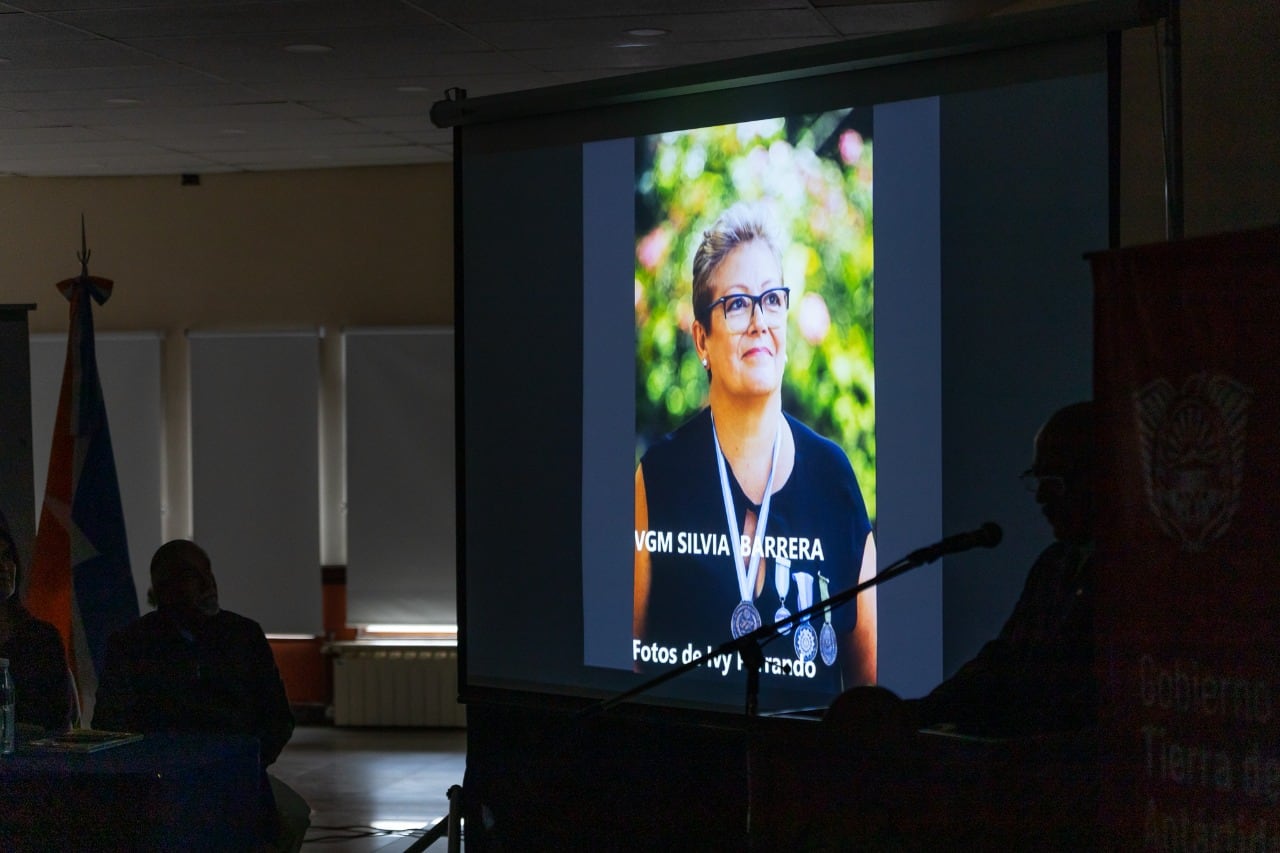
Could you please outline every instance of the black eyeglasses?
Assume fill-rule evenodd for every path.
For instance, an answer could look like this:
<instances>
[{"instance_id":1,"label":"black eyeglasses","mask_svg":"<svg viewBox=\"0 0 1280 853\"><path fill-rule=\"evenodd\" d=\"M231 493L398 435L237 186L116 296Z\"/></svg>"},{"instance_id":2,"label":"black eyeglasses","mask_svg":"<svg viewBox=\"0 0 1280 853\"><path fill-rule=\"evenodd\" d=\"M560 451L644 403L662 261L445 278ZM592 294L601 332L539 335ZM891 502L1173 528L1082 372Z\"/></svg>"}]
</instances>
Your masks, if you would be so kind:
<instances>
[{"instance_id":1,"label":"black eyeglasses","mask_svg":"<svg viewBox=\"0 0 1280 853\"><path fill-rule=\"evenodd\" d=\"M1066 477L1059 475L1041 475L1029 469L1019 476L1019 480L1027 491L1033 494L1037 493L1042 485L1050 495L1060 496L1066 493Z\"/></svg>"},{"instance_id":2,"label":"black eyeglasses","mask_svg":"<svg viewBox=\"0 0 1280 853\"><path fill-rule=\"evenodd\" d=\"M772 328L777 328L785 322L785 316L789 306L789 287L779 287L766 290L757 295L745 293L732 293L717 299L708 306L708 311L721 305L728 330L735 333L743 331L749 326L756 307L760 308L761 315L766 325Z\"/></svg>"}]
</instances>

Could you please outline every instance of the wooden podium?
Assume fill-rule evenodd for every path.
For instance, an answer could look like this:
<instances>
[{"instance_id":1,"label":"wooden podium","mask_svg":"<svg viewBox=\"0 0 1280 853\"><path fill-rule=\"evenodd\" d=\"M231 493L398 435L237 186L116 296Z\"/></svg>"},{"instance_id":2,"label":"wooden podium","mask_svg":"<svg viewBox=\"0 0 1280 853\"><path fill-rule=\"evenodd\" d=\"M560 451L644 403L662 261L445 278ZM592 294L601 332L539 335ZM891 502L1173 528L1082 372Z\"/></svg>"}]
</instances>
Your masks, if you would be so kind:
<instances>
[{"instance_id":1,"label":"wooden podium","mask_svg":"<svg viewBox=\"0 0 1280 853\"><path fill-rule=\"evenodd\" d=\"M1098 630L1105 763L1102 818L1110 850L1280 850L1280 540L1276 497L1280 475L1280 227L1109 252L1092 258L1095 281L1095 392L1099 421Z\"/></svg>"}]
</instances>

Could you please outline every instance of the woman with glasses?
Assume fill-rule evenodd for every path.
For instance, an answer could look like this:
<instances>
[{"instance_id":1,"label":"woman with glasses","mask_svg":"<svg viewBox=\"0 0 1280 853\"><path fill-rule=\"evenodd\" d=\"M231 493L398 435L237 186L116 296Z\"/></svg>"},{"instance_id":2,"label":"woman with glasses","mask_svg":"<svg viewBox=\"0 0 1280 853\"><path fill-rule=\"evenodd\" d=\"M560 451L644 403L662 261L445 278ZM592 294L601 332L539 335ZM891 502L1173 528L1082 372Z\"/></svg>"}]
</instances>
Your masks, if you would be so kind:
<instances>
[{"instance_id":1,"label":"woman with glasses","mask_svg":"<svg viewBox=\"0 0 1280 853\"><path fill-rule=\"evenodd\" d=\"M70 727L74 714L75 701L63 645L57 630L50 624L33 616L24 606L16 593L18 584L18 556L15 543L6 526L0 520L0 658L8 658L16 693L16 722L22 726L45 731L65 731Z\"/></svg>"},{"instance_id":2,"label":"woman with glasses","mask_svg":"<svg viewBox=\"0 0 1280 853\"><path fill-rule=\"evenodd\" d=\"M693 342L709 381L708 406L646 451L635 474L636 547L633 621L635 665L672 663L669 650L701 652L805 608L874 574L875 554L870 524L858 483L843 450L782 411L782 383L786 359L789 289L782 279L781 248L762 207L739 204L727 210L704 236L693 261ZM809 619L763 650L769 661L761 684L827 692L876 680L874 598L863 595L858 602Z\"/></svg>"}]
</instances>

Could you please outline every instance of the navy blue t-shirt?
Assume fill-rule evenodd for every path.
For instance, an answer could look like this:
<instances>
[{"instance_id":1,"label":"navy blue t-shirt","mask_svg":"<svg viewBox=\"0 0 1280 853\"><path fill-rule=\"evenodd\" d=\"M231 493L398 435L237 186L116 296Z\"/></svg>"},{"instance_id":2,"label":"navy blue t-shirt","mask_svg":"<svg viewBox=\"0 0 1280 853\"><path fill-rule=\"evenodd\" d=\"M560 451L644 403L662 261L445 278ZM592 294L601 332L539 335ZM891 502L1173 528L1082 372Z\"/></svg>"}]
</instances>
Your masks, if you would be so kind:
<instances>
[{"instance_id":1,"label":"navy blue t-shirt","mask_svg":"<svg viewBox=\"0 0 1280 853\"><path fill-rule=\"evenodd\" d=\"M729 534L718 470L710 410L706 409L651 447L641 459L651 531L665 539L650 538L651 579L645 642L704 651L730 640L730 618L740 599L734 555L724 553ZM870 526L863 498L844 450L787 414L795 445L794 467L786 482L772 496L760 568L766 579L755 604L765 625L773 621L780 602L774 582L778 554L790 559L791 580L784 605L792 614L801 610L795 573L813 575L813 604L820 599L818 573L827 578L829 593L835 594L857 583L863 548ZM829 667L818 657L815 661L817 675L805 685L837 691L843 687L839 673L848 653L841 643L838 659ZM851 601L830 614L832 624L841 642L854 626L857 606ZM750 503L727 466L739 533L749 507L759 515L759 507ZM764 650L767 657L795 659L792 635L771 642ZM820 630L823 619L815 615L813 627ZM768 682L771 673L767 667L762 677Z\"/></svg>"}]
</instances>

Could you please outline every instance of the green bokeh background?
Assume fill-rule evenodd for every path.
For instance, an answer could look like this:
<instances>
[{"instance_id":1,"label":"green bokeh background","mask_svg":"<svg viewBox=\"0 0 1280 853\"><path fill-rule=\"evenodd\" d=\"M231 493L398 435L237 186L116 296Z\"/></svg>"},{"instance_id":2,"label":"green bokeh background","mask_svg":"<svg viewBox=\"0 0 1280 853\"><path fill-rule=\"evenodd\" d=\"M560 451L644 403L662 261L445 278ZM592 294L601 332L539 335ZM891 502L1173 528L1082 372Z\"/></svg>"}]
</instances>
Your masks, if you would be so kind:
<instances>
[{"instance_id":1,"label":"green bokeh background","mask_svg":"<svg viewBox=\"0 0 1280 853\"><path fill-rule=\"evenodd\" d=\"M637 140L636 261L635 269L637 462L650 443L681 424L706 405L707 380L692 343L692 259L703 232L735 201L763 202L769 204L784 244L783 277L791 292L788 332L788 361L783 390L783 409L843 447L851 462L873 522L876 515L873 295L874 269L872 198L873 150L869 110L844 110L653 135Z\"/></svg>"}]
</instances>

